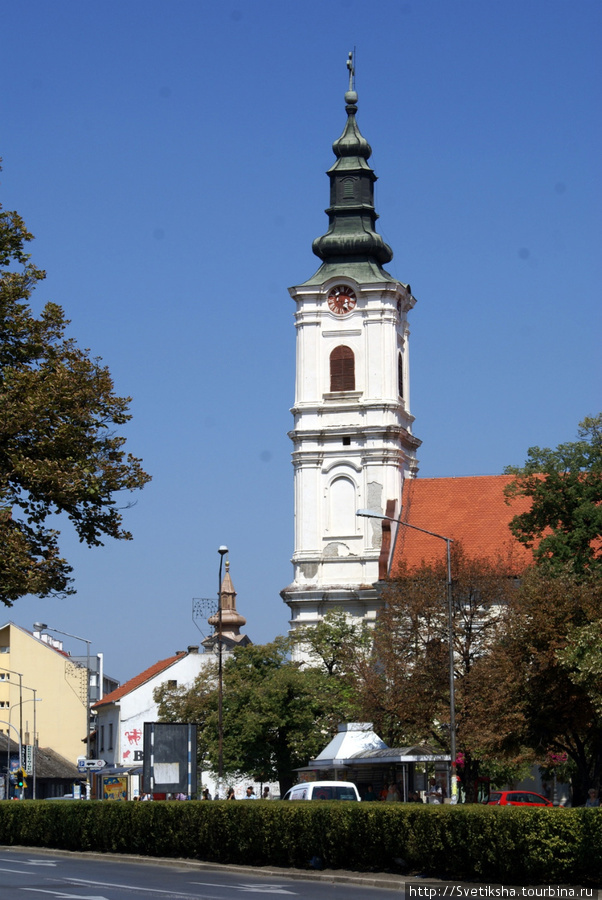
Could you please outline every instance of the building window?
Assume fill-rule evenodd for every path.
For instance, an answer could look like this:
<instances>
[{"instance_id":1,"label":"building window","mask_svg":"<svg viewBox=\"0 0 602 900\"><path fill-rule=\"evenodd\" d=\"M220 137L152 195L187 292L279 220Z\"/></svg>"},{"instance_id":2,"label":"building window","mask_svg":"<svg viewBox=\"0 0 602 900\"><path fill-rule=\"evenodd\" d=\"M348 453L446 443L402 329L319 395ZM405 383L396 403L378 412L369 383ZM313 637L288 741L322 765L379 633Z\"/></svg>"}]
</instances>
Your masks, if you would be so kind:
<instances>
[{"instance_id":1,"label":"building window","mask_svg":"<svg viewBox=\"0 0 602 900\"><path fill-rule=\"evenodd\" d=\"M355 391L355 376L354 355L352 350L346 346L339 346L334 349L330 356L330 392Z\"/></svg>"},{"instance_id":2,"label":"building window","mask_svg":"<svg viewBox=\"0 0 602 900\"><path fill-rule=\"evenodd\" d=\"M345 537L354 534L356 527L356 515L357 505L356 486L352 480L344 476L334 478L328 489L328 531L331 536Z\"/></svg>"},{"instance_id":3,"label":"building window","mask_svg":"<svg viewBox=\"0 0 602 900\"><path fill-rule=\"evenodd\" d=\"M353 199L355 195L355 178L347 178L343 180L343 199Z\"/></svg>"},{"instance_id":4,"label":"building window","mask_svg":"<svg viewBox=\"0 0 602 900\"><path fill-rule=\"evenodd\" d=\"M398 392L400 397L404 398L404 388L403 365L403 358L400 352L398 355Z\"/></svg>"},{"instance_id":5,"label":"building window","mask_svg":"<svg viewBox=\"0 0 602 900\"><path fill-rule=\"evenodd\" d=\"M109 741L107 750L112 750L113 748L113 723L109 723L108 730L109 728L108 735L108 736Z\"/></svg>"},{"instance_id":6,"label":"building window","mask_svg":"<svg viewBox=\"0 0 602 900\"><path fill-rule=\"evenodd\" d=\"M104 752L104 734L105 726L101 724L100 729L100 752Z\"/></svg>"}]
</instances>

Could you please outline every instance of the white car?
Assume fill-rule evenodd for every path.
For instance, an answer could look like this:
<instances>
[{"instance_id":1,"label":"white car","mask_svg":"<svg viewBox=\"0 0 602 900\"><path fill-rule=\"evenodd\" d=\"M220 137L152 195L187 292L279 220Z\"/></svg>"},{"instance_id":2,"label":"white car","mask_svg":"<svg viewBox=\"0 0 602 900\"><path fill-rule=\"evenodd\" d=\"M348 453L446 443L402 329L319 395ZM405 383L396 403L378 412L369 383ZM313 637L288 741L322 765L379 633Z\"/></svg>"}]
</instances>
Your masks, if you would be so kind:
<instances>
[{"instance_id":1,"label":"white car","mask_svg":"<svg viewBox=\"0 0 602 900\"><path fill-rule=\"evenodd\" d=\"M350 782L334 781L316 781L314 782L303 782L292 787L286 793L283 800L329 800L360 801L359 793L355 784Z\"/></svg>"}]
</instances>

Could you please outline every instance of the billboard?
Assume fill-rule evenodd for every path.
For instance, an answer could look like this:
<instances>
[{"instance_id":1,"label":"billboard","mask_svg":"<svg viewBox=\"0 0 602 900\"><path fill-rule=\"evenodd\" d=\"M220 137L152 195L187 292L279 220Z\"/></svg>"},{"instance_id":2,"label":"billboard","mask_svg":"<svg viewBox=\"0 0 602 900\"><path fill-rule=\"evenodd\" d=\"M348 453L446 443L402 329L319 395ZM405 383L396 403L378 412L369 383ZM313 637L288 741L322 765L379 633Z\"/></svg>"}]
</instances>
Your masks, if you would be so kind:
<instances>
[{"instance_id":1,"label":"billboard","mask_svg":"<svg viewBox=\"0 0 602 900\"><path fill-rule=\"evenodd\" d=\"M197 725L187 723L150 723L144 722L143 792L152 794L159 793L186 794L189 798L197 789L197 764L196 760L197 738Z\"/></svg>"},{"instance_id":2,"label":"billboard","mask_svg":"<svg viewBox=\"0 0 602 900\"><path fill-rule=\"evenodd\" d=\"M102 799L107 800L122 801L128 799L128 780L127 776L102 776Z\"/></svg>"}]
</instances>

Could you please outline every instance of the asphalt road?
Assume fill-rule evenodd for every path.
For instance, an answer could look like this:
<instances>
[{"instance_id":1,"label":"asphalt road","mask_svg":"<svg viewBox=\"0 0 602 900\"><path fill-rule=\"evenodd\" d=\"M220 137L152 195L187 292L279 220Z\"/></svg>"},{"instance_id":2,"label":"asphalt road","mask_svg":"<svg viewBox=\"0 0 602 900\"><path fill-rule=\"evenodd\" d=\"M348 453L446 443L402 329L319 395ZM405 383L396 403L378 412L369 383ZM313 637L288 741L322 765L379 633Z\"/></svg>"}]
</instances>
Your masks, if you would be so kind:
<instances>
[{"instance_id":1,"label":"asphalt road","mask_svg":"<svg viewBox=\"0 0 602 900\"><path fill-rule=\"evenodd\" d=\"M386 898L385 890L403 889L404 880L395 876L364 875L353 873L306 872L295 870L255 869L243 867L216 866L190 861L162 861L97 854L79 854L23 848L0 848L0 900L53 900L132 900L137 897L152 900L234 900L250 893L264 897L275 896L280 900L371 900Z\"/></svg>"}]
</instances>

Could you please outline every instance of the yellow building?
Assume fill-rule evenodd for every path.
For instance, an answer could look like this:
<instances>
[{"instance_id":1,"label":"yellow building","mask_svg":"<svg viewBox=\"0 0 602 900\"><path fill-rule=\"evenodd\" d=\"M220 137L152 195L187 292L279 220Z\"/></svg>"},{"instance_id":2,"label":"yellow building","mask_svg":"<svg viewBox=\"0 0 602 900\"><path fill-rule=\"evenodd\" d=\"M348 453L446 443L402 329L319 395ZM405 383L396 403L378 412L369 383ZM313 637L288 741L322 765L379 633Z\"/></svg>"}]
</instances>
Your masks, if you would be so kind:
<instances>
[{"instance_id":1,"label":"yellow building","mask_svg":"<svg viewBox=\"0 0 602 900\"><path fill-rule=\"evenodd\" d=\"M38 746L51 748L69 761L76 763L78 757L86 755L86 735L88 723L87 704L87 672L85 667L71 659L63 649L60 641L44 641L12 622L0 627L0 731L18 741L20 731L23 745L34 743L34 702L35 706L35 725Z\"/></svg>"}]
</instances>

